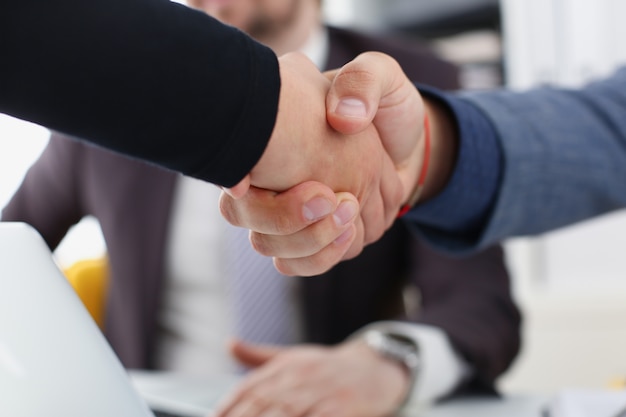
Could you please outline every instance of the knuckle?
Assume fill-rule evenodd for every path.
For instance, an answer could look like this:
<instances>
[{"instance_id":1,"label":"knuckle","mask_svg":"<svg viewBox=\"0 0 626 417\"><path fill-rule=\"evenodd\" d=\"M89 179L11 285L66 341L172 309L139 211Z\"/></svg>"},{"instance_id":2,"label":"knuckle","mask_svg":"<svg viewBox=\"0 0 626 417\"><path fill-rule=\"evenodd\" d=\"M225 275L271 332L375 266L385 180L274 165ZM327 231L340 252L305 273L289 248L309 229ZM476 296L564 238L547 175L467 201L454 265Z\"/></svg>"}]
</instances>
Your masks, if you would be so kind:
<instances>
[{"instance_id":1,"label":"knuckle","mask_svg":"<svg viewBox=\"0 0 626 417\"><path fill-rule=\"evenodd\" d=\"M297 231L297 227L291 216L287 215L277 215L274 219L274 225L275 233L279 235L287 235Z\"/></svg>"},{"instance_id":2,"label":"knuckle","mask_svg":"<svg viewBox=\"0 0 626 417\"><path fill-rule=\"evenodd\" d=\"M300 371L302 375L304 375L308 377L319 374L321 370L320 367L320 363L316 360L309 360L311 359L303 361L303 362L300 367Z\"/></svg>"},{"instance_id":3,"label":"knuckle","mask_svg":"<svg viewBox=\"0 0 626 417\"><path fill-rule=\"evenodd\" d=\"M293 264L293 260L291 260L280 258L274 258L274 265L278 272L286 276L291 276L304 275L299 272L298 268L295 268Z\"/></svg>"},{"instance_id":4,"label":"knuckle","mask_svg":"<svg viewBox=\"0 0 626 417\"><path fill-rule=\"evenodd\" d=\"M359 63L353 63L355 64L344 67L338 74L335 80L345 87L354 90L361 90L370 85L376 82L375 75L365 66Z\"/></svg>"},{"instance_id":5,"label":"knuckle","mask_svg":"<svg viewBox=\"0 0 626 417\"><path fill-rule=\"evenodd\" d=\"M332 268L340 259L335 252L332 250L334 245L332 245L321 252L305 258L301 258L299 267L306 273L306 276L313 276L323 274Z\"/></svg>"},{"instance_id":6,"label":"knuckle","mask_svg":"<svg viewBox=\"0 0 626 417\"><path fill-rule=\"evenodd\" d=\"M315 253L319 253L329 244L328 239L327 232L321 228L313 228L312 232L308 238L306 243L311 252Z\"/></svg>"},{"instance_id":7,"label":"knuckle","mask_svg":"<svg viewBox=\"0 0 626 417\"><path fill-rule=\"evenodd\" d=\"M285 398L280 402L279 407L285 417L292 416L297 416L301 408L297 406L294 401L291 400L287 398Z\"/></svg>"},{"instance_id":8,"label":"knuckle","mask_svg":"<svg viewBox=\"0 0 626 417\"><path fill-rule=\"evenodd\" d=\"M236 226L240 225L240 222L237 207L234 199L226 194L227 193L222 193L219 200L219 209L220 213L225 220L232 225Z\"/></svg>"},{"instance_id":9,"label":"knuckle","mask_svg":"<svg viewBox=\"0 0 626 417\"><path fill-rule=\"evenodd\" d=\"M253 388L248 390L246 394L245 401L253 407L257 409L261 409L269 406L271 402L268 394L264 392L258 387Z\"/></svg>"},{"instance_id":10,"label":"knuckle","mask_svg":"<svg viewBox=\"0 0 626 417\"><path fill-rule=\"evenodd\" d=\"M339 404L350 404L354 403L358 401L359 395L356 388L351 386L342 386L336 390L336 399Z\"/></svg>"},{"instance_id":11,"label":"knuckle","mask_svg":"<svg viewBox=\"0 0 626 417\"><path fill-rule=\"evenodd\" d=\"M326 268L317 264L309 259L311 257L290 259L275 259L275 265L278 271L284 275L289 276L296 276L309 277L319 275L325 272Z\"/></svg>"},{"instance_id":12,"label":"knuckle","mask_svg":"<svg viewBox=\"0 0 626 417\"><path fill-rule=\"evenodd\" d=\"M361 254L364 248L364 247L361 243L360 245L356 244L358 245L354 245L351 247L349 249L344 255L341 260L343 260L341 261L353 259L355 258Z\"/></svg>"},{"instance_id":13,"label":"knuckle","mask_svg":"<svg viewBox=\"0 0 626 417\"><path fill-rule=\"evenodd\" d=\"M251 245L255 251L262 255L267 256L273 256L276 254L274 253L275 249L269 240L267 236L260 233L255 232L251 232L249 237Z\"/></svg>"}]
</instances>

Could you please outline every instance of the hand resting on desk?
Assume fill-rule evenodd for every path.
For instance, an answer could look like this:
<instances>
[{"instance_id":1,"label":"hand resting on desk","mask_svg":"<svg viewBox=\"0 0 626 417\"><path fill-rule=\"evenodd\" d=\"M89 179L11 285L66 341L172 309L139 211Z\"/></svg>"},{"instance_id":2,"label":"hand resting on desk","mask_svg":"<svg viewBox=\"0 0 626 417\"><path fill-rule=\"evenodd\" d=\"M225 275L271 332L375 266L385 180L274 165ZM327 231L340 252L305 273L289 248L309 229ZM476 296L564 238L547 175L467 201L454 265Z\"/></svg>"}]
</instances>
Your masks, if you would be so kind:
<instances>
[{"instance_id":1,"label":"hand resting on desk","mask_svg":"<svg viewBox=\"0 0 626 417\"><path fill-rule=\"evenodd\" d=\"M215 417L299 417L303 416L318 417L329 415L348 417L380 417L391 414L403 400L409 385L408 376L401 366L378 355L361 340L352 340L336 346L301 345L296 347L281 347L254 345L235 340L230 349L234 359L253 369L234 391L224 400L215 413Z\"/></svg>"}]
</instances>

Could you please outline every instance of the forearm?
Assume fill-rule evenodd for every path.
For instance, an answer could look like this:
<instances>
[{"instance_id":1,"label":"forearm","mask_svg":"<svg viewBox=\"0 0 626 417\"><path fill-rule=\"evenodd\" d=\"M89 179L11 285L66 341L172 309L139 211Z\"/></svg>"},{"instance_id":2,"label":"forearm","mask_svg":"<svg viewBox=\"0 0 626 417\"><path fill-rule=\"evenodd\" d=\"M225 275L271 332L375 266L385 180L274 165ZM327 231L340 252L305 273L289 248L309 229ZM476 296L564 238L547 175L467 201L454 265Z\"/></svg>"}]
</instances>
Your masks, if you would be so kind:
<instances>
[{"instance_id":1,"label":"forearm","mask_svg":"<svg viewBox=\"0 0 626 417\"><path fill-rule=\"evenodd\" d=\"M0 73L0 111L27 120L86 139L126 154L145 159L189 175L227 186L237 183L258 161L272 132L276 115L280 83L276 58L272 52L235 29L225 26L205 14L166 0L93 0L88 2L72 0L38 0L25 2L3 2L0 8L0 53L4 60Z\"/></svg>"},{"instance_id":2,"label":"forearm","mask_svg":"<svg viewBox=\"0 0 626 417\"><path fill-rule=\"evenodd\" d=\"M423 235L429 240L444 248L455 250L462 246L472 245L476 239L488 218L499 188L502 165L502 156L495 132L490 122L477 107L467 103L454 95L442 93L422 87L421 91L431 118L431 139L433 151L431 161L433 168L429 171L425 185L425 196L404 218Z\"/></svg>"},{"instance_id":3,"label":"forearm","mask_svg":"<svg viewBox=\"0 0 626 417\"><path fill-rule=\"evenodd\" d=\"M502 183L491 213L480 238L481 245L515 236L539 234L615 210L626 207L626 95L626 69L622 69L612 77L576 90L552 88L541 88L521 93L502 91L467 95L462 98L486 114L495 127L506 163L502 175Z\"/></svg>"},{"instance_id":4,"label":"forearm","mask_svg":"<svg viewBox=\"0 0 626 417\"><path fill-rule=\"evenodd\" d=\"M451 107L458 128L459 140L457 161L450 179L435 197L417 206L405 218L428 240L441 248L457 252L473 251L510 237L542 233L626 206L626 193L623 185L626 178L626 117L626 93L623 87L626 77L626 69L622 69L612 77L577 90L542 88L521 93L502 91L467 94L457 96L437 95Z\"/></svg>"},{"instance_id":5,"label":"forearm","mask_svg":"<svg viewBox=\"0 0 626 417\"><path fill-rule=\"evenodd\" d=\"M427 404L432 403L450 394L460 385L472 375L471 367L455 350L443 331L435 327L419 324L397 321L384 321L372 323L360 330L354 337L358 337L369 330L377 330L387 333L401 335L412 340L418 347L420 362L410 391L406 400L406 410L416 410Z\"/></svg>"},{"instance_id":6,"label":"forearm","mask_svg":"<svg viewBox=\"0 0 626 417\"><path fill-rule=\"evenodd\" d=\"M431 148L428 171L426 177L426 181L420 199L422 203L436 197L446 186L451 176L455 166L458 153L458 145L459 139L456 124L452 114L443 104L434 100L425 100L424 103L426 112L428 116L431 139Z\"/></svg>"}]
</instances>

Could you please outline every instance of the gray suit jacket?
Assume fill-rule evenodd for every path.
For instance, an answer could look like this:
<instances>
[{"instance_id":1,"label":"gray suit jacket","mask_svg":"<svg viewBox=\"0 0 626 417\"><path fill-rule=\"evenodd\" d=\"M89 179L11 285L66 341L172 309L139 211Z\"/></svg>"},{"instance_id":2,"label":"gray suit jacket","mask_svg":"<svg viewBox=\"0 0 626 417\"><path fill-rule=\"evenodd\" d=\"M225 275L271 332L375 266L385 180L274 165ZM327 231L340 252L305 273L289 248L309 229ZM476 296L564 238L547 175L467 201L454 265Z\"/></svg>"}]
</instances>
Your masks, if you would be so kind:
<instances>
[{"instance_id":1,"label":"gray suit jacket","mask_svg":"<svg viewBox=\"0 0 626 417\"><path fill-rule=\"evenodd\" d=\"M299 280L299 287L307 341L330 344L339 342L363 326L374 321L388 319L410 320L439 327L445 331L456 348L476 369L477 375L470 385L490 388L495 378L508 368L519 350L520 315L511 297L508 277L501 248L493 247L468 259L451 259L433 252L416 240L399 221L379 242L366 248L360 258L342 263L322 276ZM50 247L55 248L69 228L86 215L93 215L100 221L109 254L111 273L105 330L106 336L126 366L136 368L152 368L157 314L162 289L164 252L172 200L176 182L176 174L53 133L49 144L40 158L29 171L22 185L3 213L3 220L26 221L39 230ZM402 61L410 62L417 70L415 76L444 88L456 88L456 69L433 56L425 48L413 45L409 48L386 40L370 40L373 49L391 50ZM330 66L338 66L363 50L367 50L366 36L331 28ZM407 284L420 290L423 308L408 317L404 316L401 291Z\"/></svg>"},{"instance_id":2,"label":"gray suit jacket","mask_svg":"<svg viewBox=\"0 0 626 417\"><path fill-rule=\"evenodd\" d=\"M505 167L495 207L476 247L485 247L506 237L541 233L608 212L626 207L626 67L605 80L575 91L560 89L543 88L524 93L499 92L472 94L463 97L481 108L495 126L504 156Z\"/></svg>"}]
</instances>

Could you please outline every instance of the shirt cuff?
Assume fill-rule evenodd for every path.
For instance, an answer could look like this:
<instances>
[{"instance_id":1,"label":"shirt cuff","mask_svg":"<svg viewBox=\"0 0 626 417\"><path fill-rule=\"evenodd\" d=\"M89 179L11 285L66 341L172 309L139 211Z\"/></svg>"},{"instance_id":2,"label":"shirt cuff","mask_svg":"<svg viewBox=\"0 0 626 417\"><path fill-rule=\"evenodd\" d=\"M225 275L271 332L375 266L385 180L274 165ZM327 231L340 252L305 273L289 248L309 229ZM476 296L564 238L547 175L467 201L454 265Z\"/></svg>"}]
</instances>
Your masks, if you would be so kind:
<instances>
[{"instance_id":1,"label":"shirt cuff","mask_svg":"<svg viewBox=\"0 0 626 417\"><path fill-rule=\"evenodd\" d=\"M436 240L444 240L444 246L454 246L459 237L464 241L476 239L484 225L492 209L498 191L503 165L503 158L496 132L490 121L478 107L463 99L460 95L448 94L426 87L418 86L422 95L430 100L434 100L445 106L455 119L459 140L459 145L456 165L452 175L444 190L438 195L425 203L416 205L404 218L419 228L421 234L429 235Z\"/></svg>"},{"instance_id":2,"label":"shirt cuff","mask_svg":"<svg viewBox=\"0 0 626 417\"><path fill-rule=\"evenodd\" d=\"M412 390L409 394L402 411L416 411L450 394L461 384L470 378L472 374L472 368L455 350L444 331L435 327L419 324L397 321L382 321L373 323L359 330L355 335L356 337L369 330L377 330L385 333L401 335L414 341L419 349L420 364Z\"/></svg>"}]
</instances>

